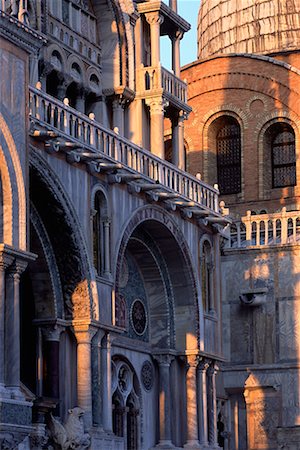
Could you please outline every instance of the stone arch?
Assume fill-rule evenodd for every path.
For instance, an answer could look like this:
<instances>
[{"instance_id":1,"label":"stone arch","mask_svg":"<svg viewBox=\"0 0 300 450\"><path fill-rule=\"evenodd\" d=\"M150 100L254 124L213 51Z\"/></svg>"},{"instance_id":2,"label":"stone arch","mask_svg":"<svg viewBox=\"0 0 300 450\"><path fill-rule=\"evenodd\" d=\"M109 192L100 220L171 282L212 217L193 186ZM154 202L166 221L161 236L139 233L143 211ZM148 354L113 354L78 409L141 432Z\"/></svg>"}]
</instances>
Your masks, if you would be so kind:
<instances>
[{"instance_id":1,"label":"stone arch","mask_svg":"<svg viewBox=\"0 0 300 450\"><path fill-rule=\"evenodd\" d=\"M3 138L0 147L0 170L2 186L3 206L3 242L22 250L26 250L26 198L24 180L21 164L15 142L7 124L2 114L0 112L0 131ZM16 189L12 188L16 184Z\"/></svg>"},{"instance_id":2,"label":"stone arch","mask_svg":"<svg viewBox=\"0 0 300 450\"><path fill-rule=\"evenodd\" d=\"M142 275L149 308L149 339L152 340L154 346L170 348L175 348L181 350L198 348L199 342L199 307L198 294L199 290L189 249L183 235L171 217L161 208L153 206L147 206L139 209L127 223L118 246L117 259L115 266L116 292L120 286L120 276L127 249L135 259ZM152 291L152 285L147 273L147 265L151 266L152 274L155 279L155 285L158 291ZM156 313L160 320L160 325L153 326ZM160 335L161 330L168 334Z\"/></svg>"},{"instance_id":3,"label":"stone arch","mask_svg":"<svg viewBox=\"0 0 300 450\"><path fill-rule=\"evenodd\" d=\"M129 450L132 448L137 449L141 448L142 441L143 419L143 406L141 386L141 381L137 371L129 359L118 353L115 353L112 358L112 364L114 368L113 372L115 379L112 380L112 399L114 404L114 396L124 408L123 414L127 414L127 426L128 424L128 413L130 414L129 406L128 402L131 401L135 404L136 412L136 441L135 445L129 444L127 435L127 449ZM118 373L123 364L131 373L132 378L130 381L130 385L128 390L124 392L123 389L119 385L119 378Z\"/></svg>"},{"instance_id":4,"label":"stone arch","mask_svg":"<svg viewBox=\"0 0 300 450\"><path fill-rule=\"evenodd\" d=\"M71 201L65 191L59 179L53 172L44 159L33 151L30 160L31 176L30 176L32 200L45 226L54 250L61 279L66 318L89 319L98 319L99 312L96 288L93 288L93 269L88 254L86 245L78 218ZM43 196L43 203L39 200ZM34 187L38 186L38 190Z\"/></svg>"},{"instance_id":5,"label":"stone arch","mask_svg":"<svg viewBox=\"0 0 300 450\"><path fill-rule=\"evenodd\" d=\"M258 135L258 163L259 185L259 199L263 199L269 196L269 189L265 185L265 172L266 168L265 161L265 150L264 141L267 130L273 125L277 123L286 123L292 127L294 131L296 140L296 167L297 185L300 185L300 121L298 117L294 114L287 111L283 110L281 111L274 111L266 117L263 117L261 121L259 121L256 127L256 131Z\"/></svg>"},{"instance_id":6,"label":"stone arch","mask_svg":"<svg viewBox=\"0 0 300 450\"><path fill-rule=\"evenodd\" d=\"M86 83L86 71L82 60L75 55L73 54L72 54L68 57L67 62L66 69L68 74L72 75L72 68L73 64L77 64L80 69L81 74L81 78L80 82L84 84ZM73 79L77 82L78 82L78 79L76 78Z\"/></svg>"},{"instance_id":7,"label":"stone arch","mask_svg":"<svg viewBox=\"0 0 300 450\"><path fill-rule=\"evenodd\" d=\"M54 52L56 52L60 55L62 62L62 72L65 72L67 69L67 56L63 48L57 44L53 43L44 49L45 55L45 61L51 61L51 57Z\"/></svg>"},{"instance_id":8,"label":"stone arch","mask_svg":"<svg viewBox=\"0 0 300 450\"><path fill-rule=\"evenodd\" d=\"M62 291L61 281L60 279L59 272L51 242L46 229L33 203L31 201L30 208L30 221L38 239L43 252L42 256L46 264L51 284L51 288L53 298L52 313L54 319L60 318L64 320L64 311ZM39 254L39 258L34 262L30 264L29 269L34 265L36 266L40 265L41 256ZM42 319L39 313L46 313L44 308L40 311L36 307L37 318ZM46 300L43 295L42 303L45 304ZM31 245L33 241L33 237L31 232ZM36 250L32 248L30 250ZM46 316L45 318L50 318Z\"/></svg>"},{"instance_id":9,"label":"stone arch","mask_svg":"<svg viewBox=\"0 0 300 450\"><path fill-rule=\"evenodd\" d=\"M216 161L216 149L214 143L212 146L211 141L216 138L213 128L214 124L221 118L226 116L234 119L239 123L241 134L241 193L238 195L243 197L244 193L244 153L243 149L244 135L244 131L248 126L248 119L246 114L238 108L232 105L225 105L227 106L216 108L205 115L202 122L204 123L202 131L203 164L203 177L206 182L213 184L217 182L217 175L210 173L210 169L212 168L216 169L217 166ZM216 178L213 180L213 176Z\"/></svg>"}]
</instances>

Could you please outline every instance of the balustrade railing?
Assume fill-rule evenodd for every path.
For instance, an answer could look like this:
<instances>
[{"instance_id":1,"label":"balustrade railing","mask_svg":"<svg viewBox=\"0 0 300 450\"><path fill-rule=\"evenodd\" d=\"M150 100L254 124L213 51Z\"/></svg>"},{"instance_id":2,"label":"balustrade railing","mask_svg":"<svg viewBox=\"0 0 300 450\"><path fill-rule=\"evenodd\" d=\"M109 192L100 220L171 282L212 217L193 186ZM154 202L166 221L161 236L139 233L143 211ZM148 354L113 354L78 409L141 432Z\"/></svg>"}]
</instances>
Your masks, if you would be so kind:
<instances>
[{"instance_id":1,"label":"balustrade railing","mask_svg":"<svg viewBox=\"0 0 300 450\"><path fill-rule=\"evenodd\" d=\"M282 208L282 211L278 213L254 215L248 210L246 216L242 217L240 221L235 221L229 226L228 241L227 247L232 248L238 248L252 246L264 246L280 244L300 243L300 211L291 211L287 212L286 208Z\"/></svg>"},{"instance_id":2,"label":"balustrade railing","mask_svg":"<svg viewBox=\"0 0 300 450\"><path fill-rule=\"evenodd\" d=\"M159 66L140 67L139 72L138 89L143 92L148 91L152 91L158 89L162 89L168 94L179 100L184 103L187 103L187 84L168 70L158 65Z\"/></svg>"},{"instance_id":3,"label":"balustrade railing","mask_svg":"<svg viewBox=\"0 0 300 450\"><path fill-rule=\"evenodd\" d=\"M72 108L66 103L61 102L37 89L30 87L30 116L43 126L55 130L62 135L77 142L108 159L119 162L124 166L154 181L179 194L187 200L206 208L214 212L219 212L218 191L209 185L152 154L148 151L141 148L110 130L105 128L90 118Z\"/></svg>"}]
</instances>

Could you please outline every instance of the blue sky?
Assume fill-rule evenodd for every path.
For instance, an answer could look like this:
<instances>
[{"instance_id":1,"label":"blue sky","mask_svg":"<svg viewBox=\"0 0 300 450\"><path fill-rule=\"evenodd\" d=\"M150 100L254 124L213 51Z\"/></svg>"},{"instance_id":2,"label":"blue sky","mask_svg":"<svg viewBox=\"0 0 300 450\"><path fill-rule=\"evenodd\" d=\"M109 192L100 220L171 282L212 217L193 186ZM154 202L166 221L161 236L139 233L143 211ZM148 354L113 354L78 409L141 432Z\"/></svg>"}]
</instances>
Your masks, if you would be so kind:
<instances>
[{"instance_id":1,"label":"blue sky","mask_svg":"<svg viewBox=\"0 0 300 450\"><path fill-rule=\"evenodd\" d=\"M200 0L178 0L178 13L187 21L191 24L191 30L187 33L185 35L181 42L181 64L182 66L196 60L197 56L197 19L200 2ZM162 64L167 68L171 68L171 52L169 40L167 37L162 39L161 46L161 50ZM162 0L167 4L170 2L167 0Z\"/></svg>"}]
</instances>

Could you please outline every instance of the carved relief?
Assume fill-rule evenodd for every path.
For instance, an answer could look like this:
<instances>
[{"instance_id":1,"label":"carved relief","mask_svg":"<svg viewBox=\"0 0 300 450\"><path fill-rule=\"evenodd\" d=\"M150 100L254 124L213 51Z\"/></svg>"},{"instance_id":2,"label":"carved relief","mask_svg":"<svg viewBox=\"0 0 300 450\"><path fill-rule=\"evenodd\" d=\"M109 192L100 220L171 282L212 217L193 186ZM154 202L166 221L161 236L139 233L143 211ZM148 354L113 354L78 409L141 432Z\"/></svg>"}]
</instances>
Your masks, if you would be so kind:
<instances>
[{"instance_id":1,"label":"carved relief","mask_svg":"<svg viewBox=\"0 0 300 450\"><path fill-rule=\"evenodd\" d=\"M63 425L55 418L51 414L48 426L50 434L50 438L54 446L54 450L72 450L70 449L82 450L87 449L90 445L90 435L84 432L83 416L84 412L81 408L76 407L68 411L69 414L65 425Z\"/></svg>"}]
</instances>

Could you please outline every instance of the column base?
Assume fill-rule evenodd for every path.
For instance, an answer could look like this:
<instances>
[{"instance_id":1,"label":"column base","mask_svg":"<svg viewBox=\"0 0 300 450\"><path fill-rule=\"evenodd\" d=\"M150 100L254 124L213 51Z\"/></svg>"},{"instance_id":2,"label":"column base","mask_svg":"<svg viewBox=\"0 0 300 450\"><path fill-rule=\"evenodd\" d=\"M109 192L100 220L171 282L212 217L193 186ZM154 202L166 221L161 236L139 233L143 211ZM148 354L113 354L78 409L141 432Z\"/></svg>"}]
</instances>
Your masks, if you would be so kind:
<instances>
[{"instance_id":1,"label":"column base","mask_svg":"<svg viewBox=\"0 0 300 450\"><path fill-rule=\"evenodd\" d=\"M162 440L153 448L156 449L174 449L176 448L172 442L171 440Z\"/></svg>"},{"instance_id":2,"label":"column base","mask_svg":"<svg viewBox=\"0 0 300 450\"><path fill-rule=\"evenodd\" d=\"M91 439L91 443L90 450L96 450L100 449L111 450L124 450L125 446L124 438L116 436L111 432L104 431L102 427L94 427L89 430L89 432Z\"/></svg>"},{"instance_id":3,"label":"column base","mask_svg":"<svg viewBox=\"0 0 300 450\"><path fill-rule=\"evenodd\" d=\"M200 444L198 440L190 440L189 442L188 440L186 444L184 444L184 449L191 450L197 450L201 449L202 450L203 448Z\"/></svg>"}]
</instances>

